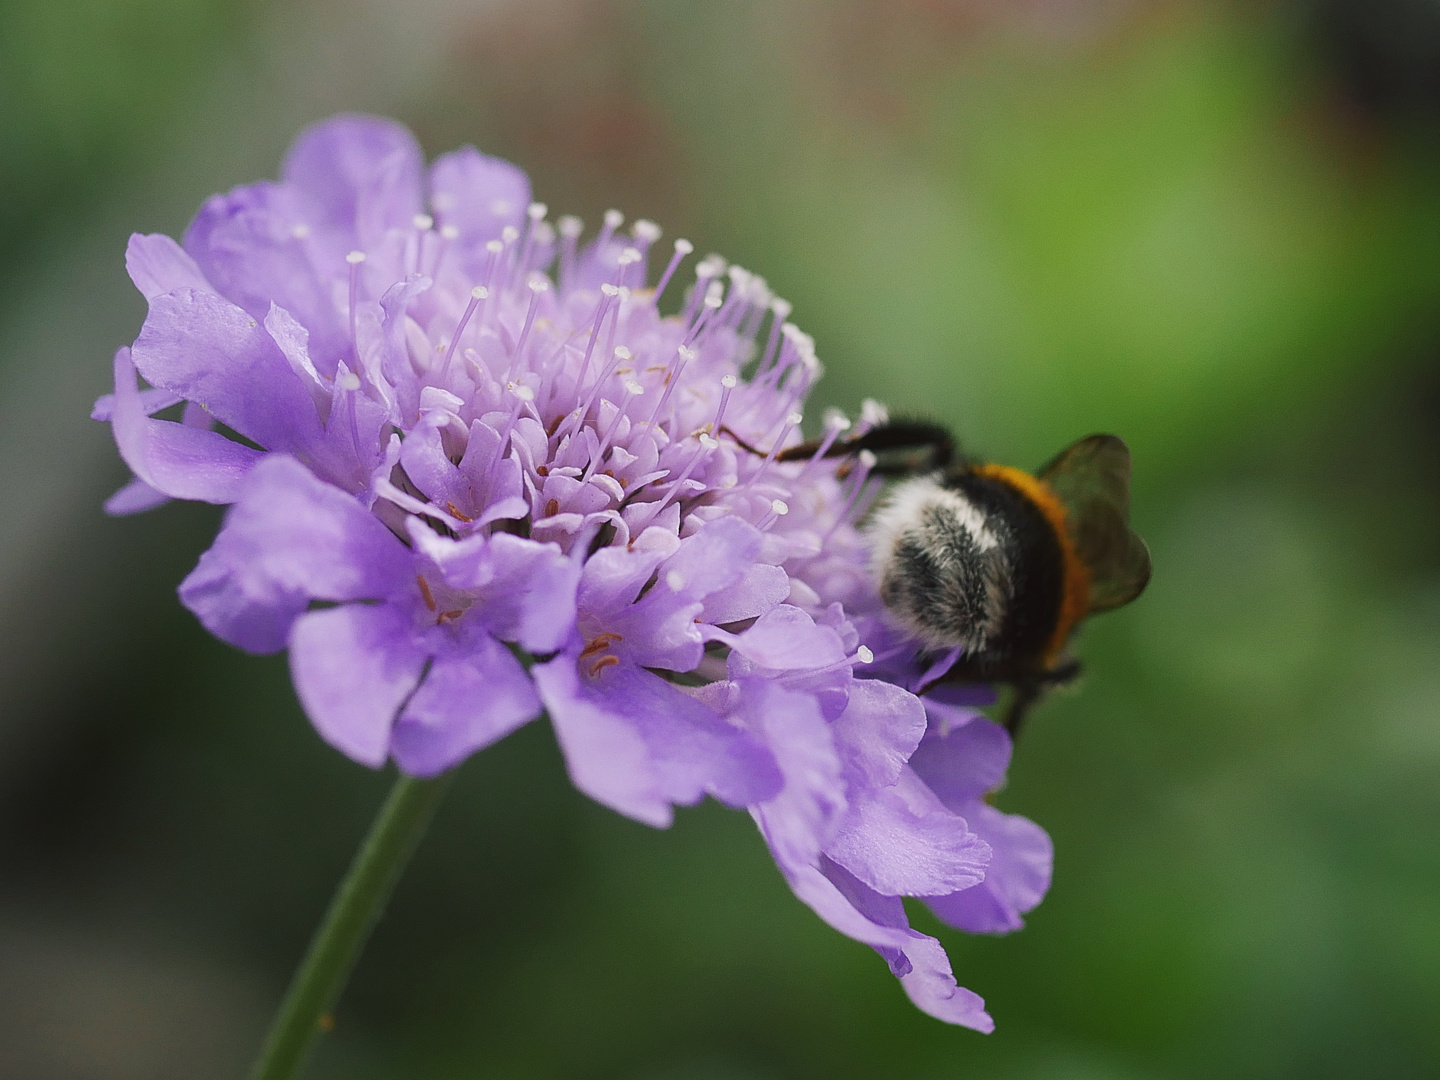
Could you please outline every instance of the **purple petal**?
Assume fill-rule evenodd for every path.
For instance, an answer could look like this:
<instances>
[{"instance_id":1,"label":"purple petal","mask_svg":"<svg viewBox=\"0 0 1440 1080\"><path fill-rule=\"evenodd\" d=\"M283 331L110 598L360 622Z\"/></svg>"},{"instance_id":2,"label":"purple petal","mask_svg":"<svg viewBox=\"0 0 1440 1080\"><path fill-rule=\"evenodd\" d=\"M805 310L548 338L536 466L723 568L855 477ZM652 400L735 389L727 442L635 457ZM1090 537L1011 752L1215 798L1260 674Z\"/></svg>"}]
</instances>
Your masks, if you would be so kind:
<instances>
[{"instance_id":1,"label":"purple petal","mask_svg":"<svg viewBox=\"0 0 1440 1080\"><path fill-rule=\"evenodd\" d=\"M897 686L876 680L857 679L852 682L845 710L832 725L841 756L854 783L872 787L890 786L896 783L904 766L920 743L926 729L925 709L918 698Z\"/></svg>"},{"instance_id":2,"label":"purple petal","mask_svg":"<svg viewBox=\"0 0 1440 1080\"><path fill-rule=\"evenodd\" d=\"M451 461L444 448L441 433L434 423L422 422L405 437L401 451L401 464L410 480L436 506L443 508L449 503L466 513L474 507L469 485L459 468Z\"/></svg>"},{"instance_id":3,"label":"purple petal","mask_svg":"<svg viewBox=\"0 0 1440 1080\"><path fill-rule=\"evenodd\" d=\"M193 258L188 254L171 238L162 234L136 234L131 235L126 252L126 268L137 289L149 300L181 288L205 291L214 291Z\"/></svg>"},{"instance_id":4,"label":"purple petal","mask_svg":"<svg viewBox=\"0 0 1440 1080\"><path fill-rule=\"evenodd\" d=\"M989 847L968 829L966 821L941 805L911 773L904 772L896 786L850 792L850 805L835 837L826 848L827 855L873 889L886 895L941 896L975 885L983 879L991 854Z\"/></svg>"},{"instance_id":5,"label":"purple petal","mask_svg":"<svg viewBox=\"0 0 1440 1080\"><path fill-rule=\"evenodd\" d=\"M146 416L152 416L156 413L179 403L183 398L167 390L143 389L139 393L142 410ZM91 419L104 422L112 422L116 397L113 393L103 395L96 399L90 415ZM131 378L133 383L134 374L132 365Z\"/></svg>"},{"instance_id":6,"label":"purple petal","mask_svg":"<svg viewBox=\"0 0 1440 1080\"><path fill-rule=\"evenodd\" d=\"M323 223L345 230L351 230L362 250L378 242L388 228L410 228L413 217L422 211L423 155L412 134L404 126L384 118L344 114L324 121L303 131L286 156L281 176L307 195L324 214Z\"/></svg>"},{"instance_id":7,"label":"purple petal","mask_svg":"<svg viewBox=\"0 0 1440 1080\"><path fill-rule=\"evenodd\" d=\"M539 715L542 705L526 672L510 651L483 632L470 634L438 654L423 682L404 709L392 736L392 752L401 770L415 776L436 776Z\"/></svg>"},{"instance_id":8,"label":"purple petal","mask_svg":"<svg viewBox=\"0 0 1440 1080\"><path fill-rule=\"evenodd\" d=\"M728 586L711 592L705 599L702 620L717 625L759 617L783 602L789 597L791 587L790 578L783 568L766 564L755 564L750 567L739 580Z\"/></svg>"},{"instance_id":9,"label":"purple petal","mask_svg":"<svg viewBox=\"0 0 1440 1080\"><path fill-rule=\"evenodd\" d=\"M320 441L321 429L313 401L276 343L254 317L218 296L193 290L182 290L152 299L149 314L132 350L134 364L149 382L203 405L214 417L269 450L303 452Z\"/></svg>"},{"instance_id":10,"label":"purple petal","mask_svg":"<svg viewBox=\"0 0 1440 1080\"><path fill-rule=\"evenodd\" d=\"M150 510L169 501L169 497L153 488L142 480L134 478L108 498L104 504L104 509L107 514L114 516L124 516Z\"/></svg>"},{"instance_id":11,"label":"purple petal","mask_svg":"<svg viewBox=\"0 0 1440 1080\"><path fill-rule=\"evenodd\" d=\"M841 765L831 730L812 695L793 693L763 679L743 679L738 684L739 696L733 715L762 739L775 757L784 779L784 788L755 811L772 848L786 864L803 865L815 862L829 839L846 804Z\"/></svg>"},{"instance_id":12,"label":"purple petal","mask_svg":"<svg viewBox=\"0 0 1440 1080\"><path fill-rule=\"evenodd\" d=\"M989 791L997 787L1003 779L1011 754L1011 739L1001 726L983 718L977 718L944 734L933 730L924 738L910 759L910 766L945 806L958 813Z\"/></svg>"},{"instance_id":13,"label":"purple petal","mask_svg":"<svg viewBox=\"0 0 1440 1080\"><path fill-rule=\"evenodd\" d=\"M627 666L604 671L590 689L591 699L618 717L633 724L644 738L666 797L673 803L693 804L708 794L736 808L771 798L780 792L784 780L772 755L747 731L725 722L712 710L651 672Z\"/></svg>"},{"instance_id":14,"label":"purple petal","mask_svg":"<svg viewBox=\"0 0 1440 1080\"><path fill-rule=\"evenodd\" d=\"M651 577L664 558L663 552L652 550L634 550L627 547L605 547L594 553L585 563L577 596L577 604L582 611L601 620L623 610L633 604L641 589Z\"/></svg>"},{"instance_id":15,"label":"purple petal","mask_svg":"<svg viewBox=\"0 0 1440 1080\"><path fill-rule=\"evenodd\" d=\"M155 420L146 416L129 350L121 348L114 357L115 397L111 429L122 457L141 481L166 496L224 504L237 499L246 476L264 454L214 432L186 424Z\"/></svg>"},{"instance_id":16,"label":"purple petal","mask_svg":"<svg viewBox=\"0 0 1440 1080\"><path fill-rule=\"evenodd\" d=\"M659 583L639 601L603 621L603 629L620 635L622 642L616 646L617 653L642 666L683 672L693 670L703 658L704 641L698 621L701 611L701 603L676 593Z\"/></svg>"},{"instance_id":17,"label":"purple petal","mask_svg":"<svg viewBox=\"0 0 1440 1080\"><path fill-rule=\"evenodd\" d=\"M294 624L290 639L290 665L295 686L307 714L324 740L358 762L378 769L386 762L396 712L415 688L427 659L425 651L415 642L409 617L392 606L352 604L305 614Z\"/></svg>"},{"instance_id":18,"label":"purple petal","mask_svg":"<svg viewBox=\"0 0 1440 1080\"><path fill-rule=\"evenodd\" d=\"M310 229L310 218L319 216L292 187L260 182L208 199L186 232L183 249L192 256L215 291L247 311L255 320L263 320L273 302L291 313L309 332L309 348L323 374L333 378L339 361L353 356L347 313L337 309L331 287L349 276L344 257L356 244L352 236L328 237L322 232L304 239L295 234Z\"/></svg>"},{"instance_id":19,"label":"purple petal","mask_svg":"<svg viewBox=\"0 0 1440 1080\"><path fill-rule=\"evenodd\" d=\"M888 928L904 935L893 945L871 943L890 964L912 1001L924 1011L936 1018L974 1028L987 1033L993 1030L993 1021L984 1011L983 999L956 984L948 958L938 941L911 929L900 898L879 895L830 860L822 859L820 870L853 909L876 928Z\"/></svg>"},{"instance_id":20,"label":"purple petal","mask_svg":"<svg viewBox=\"0 0 1440 1080\"><path fill-rule=\"evenodd\" d=\"M1010 932L1023 927L1022 915L1037 906L1048 891L1053 861L1053 846L1049 837L1041 827L1021 816L1005 814L983 803L975 802L967 809L967 822L992 849L992 858L983 883L948 896L928 898L926 902L940 919L950 925L969 932L997 934Z\"/></svg>"},{"instance_id":21,"label":"purple petal","mask_svg":"<svg viewBox=\"0 0 1440 1080\"><path fill-rule=\"evenodd\" d=\"M577 788L600 803L637 820L656 827L668 827L674 817L671 806L654 771L648 746L635 727L612 714L581 692L574 657L563 653L550 662L534 666L530 671L552 721L571 779Z\"/></svg>"},{"instance_id":22,"label":"purple petal","mask_svg":"<svg viewBox=\"0 0 1440 1080\"><path fill-rule=\"evenodd\" d=\"M556 544L538 542L503 533L488 537L476 536L455 542L442 537L413 518L409 525L411 537L417 548L437 565L447 582L455 588L481 593L472 611L494 635L504 641L517 641L532 653L550 653L562 647L574 632L576 591L581 569L577 561L565 556Z\"/></svg>"},{"instance_id":23,"label":"purple petal","mask_svg":"<svg viewBox=\"0 0 1440 1080\"><path fill-rule=\"evenodd\" d=\"M332 394L330 386L323 380L310 357L308 348L309 332L286 309L272 302L264 321L265 329L285 357L294 373L308 391L322 420L329 414Z\"/></svg>"},{"instance_id":24,"label":"purple petal","mask_svg":"<svg viewBox=\"0 0 1440 1080\"><path fill-rule=\"evenodd\" d=\"M674 583L670 587L690 599L702 599L710 594L735 584L755 562L761 545L762 535L755 527L737 517L720 517L683 541L678 549L659 569L665 579Z\"/></svg>"},{"instance_id":25,"label":"purple petal","mask_svg":"<svg viewBox=\"0 0 1440 1080\"><path fill-rule=\"evenodd\" d=\"M437 158L430 170L431 202L439 226L455 226L461 232L457 242L467 254L467 267L474 272L482 270L484 259L484 242L498 238L505 225L520 226L531 197L529 181L523 171L508 162L481 154L472 147L466 147Z\"/></svg>"},{"instance_id":26,"label":"purple petal","mask_svg":"<svg viewBox=\"0 0 1440 1080\"><path fill-rule=\"evenodd\" d=\"M818 626L808 614L790 605L779 605L757 620L749 629L738 635L712 629L705 631L707 638L725 642L747 659L763 667L777 670L818 668L839 664L845 660L846 655L838 634L831 627Z\"/></svg>"},{"instance_id":27,"label":"purple petal","mask_svg":"<svg viewBox=\"0 0 1440 1080\"><path fill-rule=\"evenodd\" d=\"M988 1033L995 1027L979 996L957 984L941 943L910 928L898 898L879 896L836 865L824 861L825 874L815 865L786 863L776 851L777 861L793 892L834 929L877 950L890 965L910 999L919 1009L938 1019ZM769 835L763 820L761 829Z\"/></svg>"},{"instance_id":28,"label":"purple petal","mask_svg":"<svg viewBox=\"0 0 1440 1080\"><path fill-rule=\"evenodd\" d=\"M320 481L294 459L272 454L253 470L239 502L229 511L219 537L179 588L182 601L213 634L249 652L273 652L283 647L291 625L313 599L336 601L386 598L413 584L414 560L409 550L354 498Z\"/></svg>"}]
</instances>

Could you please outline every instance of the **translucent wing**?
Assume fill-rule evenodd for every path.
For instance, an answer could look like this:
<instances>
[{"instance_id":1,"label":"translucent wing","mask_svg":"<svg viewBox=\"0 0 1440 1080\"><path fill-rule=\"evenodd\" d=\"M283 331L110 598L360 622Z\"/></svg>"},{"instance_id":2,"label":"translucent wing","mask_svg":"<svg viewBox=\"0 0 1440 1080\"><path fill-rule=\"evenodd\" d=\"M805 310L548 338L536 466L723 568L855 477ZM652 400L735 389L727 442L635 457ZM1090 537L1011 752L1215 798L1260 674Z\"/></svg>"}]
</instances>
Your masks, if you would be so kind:
<instances>
[{"instance_id":1,"label":"translucent wing","mask_svg":"<svg viewBox=\"0 0 1440 1080\"><path fill-rule=\"evenodd\" d=\"M1151 575L1151 561L1147 545L1129 526L1130 453L1124 441L1113 435L1092 435L1067 448L1036 474L1049 484L1066 508L1068 529L1081 561L1091 570L1090 613L1108 611L1132 601L1143 591Z\"/></svg>"}]
</instances>

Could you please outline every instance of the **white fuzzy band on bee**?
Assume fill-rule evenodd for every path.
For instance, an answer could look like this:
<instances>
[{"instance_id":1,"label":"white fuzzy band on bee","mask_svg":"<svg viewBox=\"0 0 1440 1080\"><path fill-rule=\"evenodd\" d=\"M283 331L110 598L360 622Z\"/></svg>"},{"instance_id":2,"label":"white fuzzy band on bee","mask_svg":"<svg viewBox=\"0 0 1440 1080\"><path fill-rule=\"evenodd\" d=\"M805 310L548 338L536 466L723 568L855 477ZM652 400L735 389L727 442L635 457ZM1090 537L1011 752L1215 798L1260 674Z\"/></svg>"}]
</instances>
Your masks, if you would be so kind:
<instances>
[{"instance_id":1,"label":"white fuzzy band on bee","mask_svg":"<svg viewBox=\"0 0 1440 1080\"><path fill-rule=\"evenodd\" d=\"M899 484L873 515L867 533L871 548L871 565L880 594L891 617L908 632L933 647L963 646L969 652L981 652L1000 635L1013 593L1012 567L1004 524L993 519L959 492L942 487L933 477L921 477Z\"/></svg>"}]
</instances>

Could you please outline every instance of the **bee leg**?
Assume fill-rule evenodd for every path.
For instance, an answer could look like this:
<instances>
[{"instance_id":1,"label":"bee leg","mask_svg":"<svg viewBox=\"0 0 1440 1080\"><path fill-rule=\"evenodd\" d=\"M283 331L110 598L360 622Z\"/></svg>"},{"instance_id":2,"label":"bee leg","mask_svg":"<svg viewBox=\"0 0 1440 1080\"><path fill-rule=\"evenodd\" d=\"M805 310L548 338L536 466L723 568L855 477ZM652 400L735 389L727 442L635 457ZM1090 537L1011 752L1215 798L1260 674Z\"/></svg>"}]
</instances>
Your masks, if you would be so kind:
<instances>
[{"instance_id":1,"label":"bee leg","mask_svg":"<svg viewBox=\"0 0 1440 1080\"><path fill-rule=\"evenodd\" d=\"M1028 714L1044 695L1047 687L1037 679L1028 679L1016 684L1014 694L1005 711L1002 724L1011 737L1012 741L1016 740Z\"/></svg>"},{"instance_id":2,"label":"bee leg","mask_svg":"<svg viewBox=\"0 0 1440 1080\"><path fill-rule=\"evenodd\" d=\"M1015 682L1015 693L1006 709L1002 723L1014 741L1017 737L1031 709L1052 689L1072 684L1081 674L1082 667L1078 660L1070 659L1064 663L1035 675L1027 676Z\"/></svg>"},{"instance_id":3,"label":"bee leg","mask_svg":"<svg viewBox=\"0 0 1440 1080\"><path fill-rule=\"evenodd\" d=\"M848 456L869 450L880 458L872 472L879 475L902 475L947 467L956 456L955 444L948 430L939 425L917 421L894 421L879 425L853 438L835 440L825 453L826 458ZM782 451L776 456L779 461L804 460L818 452L822 444L820 440L811 440Z\"/></svg>"}]
</instances>

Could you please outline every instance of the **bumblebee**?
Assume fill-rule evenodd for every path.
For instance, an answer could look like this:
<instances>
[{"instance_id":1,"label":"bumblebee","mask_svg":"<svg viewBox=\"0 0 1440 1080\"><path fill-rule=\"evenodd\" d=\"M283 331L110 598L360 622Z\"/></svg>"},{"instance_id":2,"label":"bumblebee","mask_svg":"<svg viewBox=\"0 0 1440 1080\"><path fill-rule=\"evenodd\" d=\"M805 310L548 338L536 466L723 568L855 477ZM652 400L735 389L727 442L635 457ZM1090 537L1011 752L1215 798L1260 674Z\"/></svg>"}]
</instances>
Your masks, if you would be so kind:
<instances>
[{"instance_id":1,"label":"bumblebee","mask_svg":"<svg viewBox=\"0 0 1440 1080\"><path fill-rule=\"evenodd\" d=\"M1015 688L1003 722L1014 735L1029 709L1051 688L1075 680L1081 666L1067 651L1072 635L1087 616L1127 605L1143 591L1152 573L1148 546L1129 526L1130 453L1124 442L1114 435L1093 435L1073 444L1033 474L1013 467L965 459L944 427L921 422L894 421L829 446L826 457L875 453L874 472L903 479L893 487L865 526L871 546L871 565L880 596L894 622L935 652L959 646L963 653L945 678L951 682L1001 682ZM819 446L807 443L781 453L781 460L796 460L816 453Z\"/></svg>"}]
</instances>

